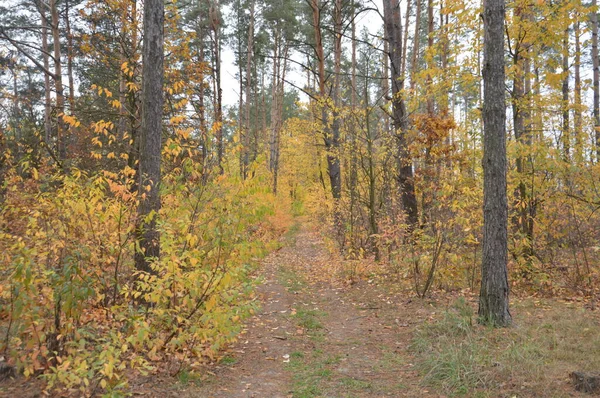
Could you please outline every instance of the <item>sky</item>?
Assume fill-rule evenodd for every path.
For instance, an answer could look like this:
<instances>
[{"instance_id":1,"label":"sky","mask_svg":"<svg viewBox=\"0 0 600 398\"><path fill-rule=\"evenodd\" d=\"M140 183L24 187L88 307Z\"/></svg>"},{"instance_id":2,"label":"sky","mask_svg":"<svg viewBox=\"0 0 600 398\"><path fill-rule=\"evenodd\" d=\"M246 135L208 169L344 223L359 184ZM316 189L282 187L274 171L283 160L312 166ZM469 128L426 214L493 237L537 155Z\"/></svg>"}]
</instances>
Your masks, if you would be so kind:
<instances>
[{"instance_id":1,"label":"sky","mask_svg":"<svg viewBox=\"0 0 600 398\"><path fill-rule=\"evenodd\" d=\"M236 78L237 68L235 65L235 55L233 49L228 46L224 46L222 54L221 67L222 73L223 105L228 107L237 106L239 98L239 82ZM360 32L365 26L372 35L382 28L382 21L380 16L374 11L368 11L357 17L357 32ZM306 78L306 74L301 72L297 65L289 65L288 74L287 78L296 85L302 87ZM382 0L374 0L365 2L370 7L377 7L382 12ZM307 100L306 95L300 92L299 95L301 100ZM401 7L403 13L405 9L405 1L401 1ZM286 90L290 89L289 85ZM226 12L230 12L229 8Z\"/></svg>"}]
</instances>

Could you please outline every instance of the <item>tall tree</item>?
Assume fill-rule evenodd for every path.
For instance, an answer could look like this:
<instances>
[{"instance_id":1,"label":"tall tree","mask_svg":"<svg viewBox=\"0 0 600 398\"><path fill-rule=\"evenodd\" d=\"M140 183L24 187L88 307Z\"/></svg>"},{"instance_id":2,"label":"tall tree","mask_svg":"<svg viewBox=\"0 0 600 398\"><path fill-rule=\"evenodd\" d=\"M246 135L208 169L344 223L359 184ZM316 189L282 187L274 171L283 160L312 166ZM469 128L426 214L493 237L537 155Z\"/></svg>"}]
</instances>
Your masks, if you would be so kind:
<instances>
[{"instance_id":1,"label":"tall tree","mask_svg":"<svg viewBox=\"0 0 600 398\"><path fill-rule=\"evenodd\" d=\"M241 130L242 138L241 142L242 146L241 151L241 170L242 178L246 180L250 159L250 146L251 122L251 104L252 106L251 90L253 85L252 78L252 73L254 49L254 33L255 11L255 0L250 0L250 9L246 58L246 66L245 97L244 122ZM242 80L241 75L239 80ZM240 119L243 117L240 114Z\"/></svg>"},{"instance_id":2,"label":"tall tree","mask_svg":"<svg viewBox=\"0 0 600 398\"><path fill-rule=\"evenodd\" d=\"M593 69L593 113L595 132L595 137L596 161L600 163L600 69L599 71L600 66L598 48L598 19L597 0L593 0L591 4L592 8L591 16L592 32L592 44L591 53Z\"/></svg>"},{"instance_id":3,"label":"tall tree","mask_svg":"<svg viewBox=\"0 0 600 398\"><path fill-rule=\"evenodd\" d=\"M384 26L387 40L389 44L389 53L392 83L392 90L393 112L392 116L397 147L396 152L398 166L397 179L403 207L410 230L418 224L418 211L414 185L413 168L408 149L406 136L408 129L408 118L405 104L402 94L404 81L401 74L402 40L402 29L399 0L384 0Z\"/></svg>"},{"instance_id":4,"label":"tall tree","mask_svg":"<svg viewBox=\"0 0 600 398\"><path fill-rule=\"evenodd\" d=\"M504 43L505 0L484 0L483 18L484 24L484 62L483 69L484 91L483 115L484 131L484 153L483 158L484 180L484 227L482 269L482 277L479 304L479 318L498 326L508 326L511 322L511 315L509 311L509 293L507 263L507 193L506 170L507 166L506 151L506 125Z\"/></svg>"},{"instance_id":5,"label":"tall tree","mask_svg":"<svg viewBox=\"0 0 600 398\"><path fill-rule=\"evenodd\" d=\"M68 139L67 134L67 129L63 117L65 107L64 90L62 79L61 49L59 25L59 13L57 4L57 0L50 0L48 4L50 9L51 23L50 23L53 41L54 70L56 101L56 110L58 114L57 120L58 130L57 138L58 140L58 155L61 160L65 159L67 155L67 143Z\"/></svg>"},{"instance_id":6,"label":"tall tree","mask_svg":"<svg viewBox=\"0 0 600 398\"><path fill-rule=\"evenodd\" d=\"M212 62L213 99L214 119L213 126L214 126L217 151L217 163L220 174L223 174L224 170L223 162L224 150L223 127L222 97L221 76L221 34L222 26L220 5L219 0L207 0L209 5L210 32L212 56L211 60Z\"/></svg>"},{"instance_id":7,"label":"tall tree","mask_svg":"<svg viewBox=\"0 0 600 398\"><path fill-rule=\"evenodd\" d=\"M569 69L569 28L568 25L564 32L563 41L562 68L563 79L562 84L562 102L561 106L562 110L562 131L563 153L563 157L566 162L570 162L570 141L571 141L569 112L570 112L569 99L569 80L570 76ZM567 13L566 17L568 17Z\"/></svg>"},{"instance_id":8,"label":"tall tree","mask_svg":"<svg viewBox=\"0 0 600 398\"><path fill-rule=\"evenodd\" d=\"M583 143L582 136L583 138L582 101L581 65L581 45L580 41L581 37L581 31L579 17L580 19L579 13L577 13L577 19L574 25L575 40L574 81L575 88L574 99L574 123L575 145L574 155L577 163L581 163L583 159Z\"/></svg>"},{"instance_id":9,"label":"tall tree","mask_svg":"<svg viewBox=\"0 0 600 398\"><path fill-rule=\"evenodd\" d=\"M158 258L160 254L160 235L157 229L157 218L161 205L159 192L161 176L161 143L163 104L164 56L164 2L160 0L146 0L144 7L142 83L142 125L140 139L139 182L138 234L139 248L135 255L136 268L141 271L153 273L150 263L153 258Z\"/></svg>"}]
</instances>

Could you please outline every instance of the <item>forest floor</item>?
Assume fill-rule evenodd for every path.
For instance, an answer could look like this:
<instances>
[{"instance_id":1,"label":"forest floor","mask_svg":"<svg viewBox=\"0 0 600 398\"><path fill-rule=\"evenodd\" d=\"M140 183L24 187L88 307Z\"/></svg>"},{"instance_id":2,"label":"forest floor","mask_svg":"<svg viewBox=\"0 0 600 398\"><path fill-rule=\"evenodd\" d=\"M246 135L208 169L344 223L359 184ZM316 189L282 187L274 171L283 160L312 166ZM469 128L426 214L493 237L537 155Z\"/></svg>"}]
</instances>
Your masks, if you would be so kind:
<instances>
[{"instance_id":1,"label":"forest floor","mask_svg":"<svg viewBox=\"0 0 600 398\"><path fill-rule=\"evenodd\" d=\"M288 234L287 242L280 250L269 255L262 263L261 273L265 282L258 288L263 310L249 321L238 342L215 369L211 378L188 388L183 387L176 395L180 397L326 397L435 396L419 385L419 377L408 349L411 342L411 328L426 319L434 309L427 307L426 303L412 300L401 294L381 291L372 281L364 280L350 286L340 275L319 234L302 225L296 233Z\"/></svg>"},{"instance_id":2,"label":"forest floor","mask_svg":"<svg viewBox=\"0 0 600 398\"><path fill-rule=\"evenodd\" d=\"M255 275L263 280L256 294L262 309L248 320L238 342L229 348L218 362L200 370L181 369L174 378L165 372L133 380L130 385L133 396L158 397L251 397L262 398L291 397L297 398L320 397L576 397L590 396L575 391L569 376L571 371L600 372L600 319L598 311L586 308L583 300L538 299L513 297L511 304L516 325L508 329L493 329L477 325L473 312L476 307L476 296L463 293L438 293L428 299L417 299L398 280L398 276L361 270L331 257L319 233L307 224L295 224L287 234L282 247L263 260ZM42 395L20 395L12 388L13 397Z\"/></svg>"},{"instance_id":3,"label":"forest floor","mask_svg":"<svg viewBox=\"0 0 600 398\"><path fill-rule=\"evenodd\" d=\"M154 381L138 391L147 396L264 398L289 397L299 398L318 397L576 397L590 396L575 391L569 376L571 371L600 372L600 319L598 312L586 309L583 300L538 299L513 297L512 304L515 325L508 329L493 329L478 325L475 320L476 295L466 293L439 293L428 299L417 299L395 275L356 269L357 264L344 264L330 255L319 233L306 224L296 224L287 235L283 247L263 260L259 273L264 279L258 290L263 309L249 320L237 344L230 348L222 360L199 376L181 373L176 384L163 391L165 381Z\"/></svg>"}]
</instances>

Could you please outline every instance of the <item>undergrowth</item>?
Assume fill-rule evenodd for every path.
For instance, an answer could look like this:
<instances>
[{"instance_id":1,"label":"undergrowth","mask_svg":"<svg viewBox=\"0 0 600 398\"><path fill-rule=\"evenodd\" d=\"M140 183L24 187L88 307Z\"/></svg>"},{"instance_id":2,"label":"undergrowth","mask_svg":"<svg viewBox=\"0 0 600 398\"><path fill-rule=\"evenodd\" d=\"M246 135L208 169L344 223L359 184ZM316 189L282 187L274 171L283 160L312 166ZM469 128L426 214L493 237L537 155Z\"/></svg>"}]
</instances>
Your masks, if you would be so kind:
<instances>
[{"instance_id":1,"label":"undergrowth","mask_svg":"<svg viewBox=\"0 0 600 398\"><path fill-rule=\"evenodd\" d=\"M3 333L0 349L26 377L41 376L47 381L47 389L79 389L82 395L127 393L129 375L156 371L164 359L180 361L190 367L218 357L221 348L235 340L241 329L241 321L254 312L252 270L256 261L275 247L276 241L287 227L287 211L277 207L268 187L268 178L258 171L254 178L242 182L233 177L221 176L204 182L199 166L188 158L163 177L159 230L161 234L161 257L152 262L153 274L140 273L134 265L137 195L132 192L133 181L131 170L118 173L104 172L89 174L73 169L69 175L56 176L43 181L22 180L16 173L9 176L11 182L0 215L0 302L0 324Z\"/></svg>"},{"instance_id":2,"label":"undergrowth","mask_svg":"<svg viewBox=\"0 0 600 398\"><path fill-rule=\"evenodd\" d=\"M545 304L531 300L513 305L517 323L513 328L497 329L477 324L473 309L464 299L459 299L439 319L421 326L416 332L412 346L417 358L417 367L423 377L423 384L438 389L451 396L476 396L495 397L513 393L517 396L541 396L554 397L571 396L572 387L563 385L571 371L596 371L600 365L600 329L597 316L585 310L554 301ZM527 321L519 322L520 317Z\"/></svg>"}]
</instances>

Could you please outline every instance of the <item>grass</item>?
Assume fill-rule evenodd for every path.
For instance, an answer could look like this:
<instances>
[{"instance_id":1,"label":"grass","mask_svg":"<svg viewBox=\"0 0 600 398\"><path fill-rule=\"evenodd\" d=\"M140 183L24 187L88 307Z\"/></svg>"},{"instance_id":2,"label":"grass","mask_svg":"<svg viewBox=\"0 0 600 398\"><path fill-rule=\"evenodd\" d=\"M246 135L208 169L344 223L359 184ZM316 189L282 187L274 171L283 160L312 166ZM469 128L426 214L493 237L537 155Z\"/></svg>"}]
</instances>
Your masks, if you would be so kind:
<instances>
[{"instance_id":1,"label":"grass","mask_svg":"<svg viewBox=\"0 0 600 398\"><path fill-rule=\"evenodd\" d=\"M297 221L293 223L292 223L283 236L283 241L284 241L290 246L294 246L296 242L297 236L299 232L301 227L301 223Z\"/></svg>"},{"instance_id":2,"label":"grass","mask_svg":"<svg viewBox=\"0 0 600 398\"><path fill-rule=\"evenodd\" d=\"M292 204L292 214L295 218L304 214L304 206L303 202L299 200L295 200Z\"/></svg>"},{"instance_id":3,"label":"grass","mask_svg":"<svg viewBox=\"0 0 600 398\"><path fill-rule=\"evenodd\" d=\"M555 301L544 303L529 300L513 306L515 326L504 329L496 329L477 324L471 307L463 300L458 300L440 319L422 326L415 334L412 348L416 354L417 366L423 377L423 384L440 390L450 396L497 396L498 391L519 396L539 396L556 397L571 396L572 388L566 381L568 374L573 371L596 372L600 369L600 328L596 314Z\"/></svg>"},{"instance_id":4,"label":"grass","mask_svg":"<svg viewBox=\"0 0 600 398\"><path fill-rule=\"evenodd\" d=\"M371 389L372 387L372 383L365 381L349 377L345 377L339 380L339 382L345 389L353 391L359 390L364 390Z\"/></svg>"},{"instance_id":5,"label":"grass","mask_svg":"<svg viewBox=\"0 0 600 398\"><path fill-rule=\"evenodd\" d=\"M231 356L225 356L220 360L220 364L227 366L230 366L235 364L236 362L237 364L237 359Z\"/></svg>"},{"instance_id":6,"label":"grass","mask_svg":"<svg viewBox=\"0 0 600 398\"><path fill-rule=\"evenodd\" d=\"M324 383L331 380L333 372L332 367L338 364L341 360L339 356L326 356L323 351L316 349L309 353L297 352L290 353L290 362L287 369L293 373L293 398L306 398L323 396Z\"/></svg>"},{"instance_id":7,"label":"grass","mask_svg":"<svg viewBox=\"0 0 600 398\"><path fill-rule=\"evenodd\" d=\"M379 366L383 368L390 369L395 369L405 364L404 358L399 354L393 351L393 349L389 347L382 347L383 355L379 362Z\"/></svg>"},{"instance_id":8,"label":"grass","mask_svg":"<svg viewBox=\"0 0 600 398\"><path fill-rule=\"evenodd\" d=\"M298 308L296 313L292 316L296 319L298 326L304 328L310 332L314 332L318 330L324 328L319 319L319 318L327 315L322 311Z\"/></svg>"},{"instance_id":9,"label":"grass","mask_svg":"<svg viewBox=\"0 0 600 398\"><path fill-rule=\"evenodd\" d=\"M203 383L203 378L201 375L194 372L184 367L177 375L178 383L180 386L185 387L191 384L198 386Z\"/></svg>"},{"instance_id":10,"label":"grass","mask_svg":"<svg viewBox=\"0 0 600 398\"><path fill-rule=\"evenodd\" d=\"M279 283L285 287L289 292L294 293L298 293L302 291L306 288L307 284L303 277L299 275L291 269L284 266L280 266L278 275Z\"/></svg>"}]
</instances>

